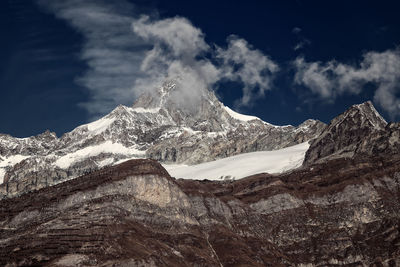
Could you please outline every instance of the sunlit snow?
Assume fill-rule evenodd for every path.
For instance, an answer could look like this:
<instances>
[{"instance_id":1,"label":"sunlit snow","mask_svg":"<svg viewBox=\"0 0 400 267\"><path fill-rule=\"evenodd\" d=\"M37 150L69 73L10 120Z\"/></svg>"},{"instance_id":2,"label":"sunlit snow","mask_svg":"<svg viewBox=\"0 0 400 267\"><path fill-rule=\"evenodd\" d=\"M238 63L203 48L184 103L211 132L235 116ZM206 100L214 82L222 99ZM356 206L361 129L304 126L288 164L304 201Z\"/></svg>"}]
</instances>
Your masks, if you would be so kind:
<instances>
[{"instance_id":1,"label":"sunlit snow","mask_svg":"<svg viewBox=\"0 0 400 267\"><path fill-rule=\"evenodd\" d=\"M66 169L74 163L85 159L92 156L96 156L102 153L108 153L128 155L136 155L140 156L144 155L144 151L142 151L132 148L128 148L118 143L114 143L111 141L107 141L98 145L86 147L82 149L66 155L59 158L55 163L55 165L63 169Z\"/></svg>"},{"instance_id":2,"label":"sunlit snow","mask_svg":"<svg viewBox=\"0 0 400 267\"><path fill-rule=\"evenodd\" d=\"M232 118L242 121L259 120L259 118L254 116L244 115L236 112L229 108L230 107L224 106L224 108Z\"/></svg>"},{"instance_id":3,"label":"sunlit snow","mask_svg":"<svg viewBox=\"0 0 400 267\"><path fill-rule=\"evenodd\" d=\"M254 120L258 120L262 121L257 117L248 115L244 115L236 112L229 108L230 107L224 106L223 106L225 110L231 117L237 120L243 121L246 122ZM276 128L287 127L293 127L290 125L277 126L266 122L262 122L266 124L267 124Z\"/></svg>"},{"instance_id":4,"label":"sunlit snow","mask_svg":"<svg viewBox=\"0 0 400 267\"><path fill-rule=\"evenodd\" d=\"M4 168L0 168L0 184L2 184L4 180L5 170Z\"/></svg>"},{"instance_id":5,"label":"sunlit snow","mask_svg":"<svg viewBox=\"0 0 400 267\"><path fill-rule=\"evenodd\" d=\"M160 110L159 106L158 108L144 108L138 107L131 110L138 113L158 113Z\"/></svg>"},{"instance_id":6,"label":"sunlit snow","mask_svg":"<svg viewBox=\"0 0 400 267\"><path fill-rule=\"evenodd\" d=\"M102 118L98 120L88 124L87 125L88 130L94 134L98 134L106 130L109 126L111 124L115 121L115 118Z\"/></svg>"},{"instance_id":7,"label":"sunlit snow","mask_svg":"<svg viewBox=\"0 0 400 267\"><path fill-rule=\"evenodd\" d=\"M177 165L163 164L164 168L168 171L170 175L177 178L194 179L201 180L206 179L210 180L239 179L252 175L265 172L268 173L279 173L300 167L304 159L305 153L310 145L306 142L297 145L274 151L263 151L247 153L234 156L210 162L203 163L196 165Z\"/></svg>"},{"instance_id":8,"label":"sunlit snow","mask_svg":"<svg viewBox=\"0 0 400 267\"><path fill-rule=\"evenodd\" d=\"M2 159L0 162L0 184L3 183L5 172L6 174L5 167L11 166L13 166L16 164L29 157L30 156L18 155L14 155L7 158Z\"/></svg>"},{"instance_id":9,"label":"sunlit snow","mask_svg":"<svg viewBox=\"0 0 400 267\"><path fill-rule=\"evenodd\" d=\"M16 164L29 157L31 156L17 155L13 155L0 161L0 167L2 167L11 166Z\"/></svg>"}]
</instances>

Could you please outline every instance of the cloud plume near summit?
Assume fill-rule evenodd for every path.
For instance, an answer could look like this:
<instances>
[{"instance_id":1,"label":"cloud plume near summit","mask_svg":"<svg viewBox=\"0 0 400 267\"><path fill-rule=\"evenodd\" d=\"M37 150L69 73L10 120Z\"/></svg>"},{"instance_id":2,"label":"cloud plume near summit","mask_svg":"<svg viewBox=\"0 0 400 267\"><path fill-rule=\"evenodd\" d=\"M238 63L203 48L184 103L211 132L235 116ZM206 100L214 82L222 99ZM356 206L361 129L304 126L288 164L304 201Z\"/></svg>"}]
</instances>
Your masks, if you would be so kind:
<instances>
[{"instance_id":1,"label":"cloud plume near summit","mask_svg":"<svg viewBox=\"0 0 400 267\"><path fill-rule=\"evenodd\" d=\"M124 0L115 1L95 0L84 1L74 0L38 0L39 5L57 17L64 20L83 35L85 39L80 58L86 62L88 66L87 72L77 78L77 82L87 88L89 92L89 101L82 104L93 118L103 115L118 104L131 105L134 99L144 92L151 92L168 79L175 79L178 83L179 91L175 100L178 104L192 106L205 89L215 89L220 81L233 81L241 83L243 90L241 99L236 100L238 106L250 105L255 97L263 96L264 92L271 89L274 76L278 71L278 65L260 51L254 48L245 40L233 35L227 38L227 47L222 47L206 43L204 33L188 20L182 17L177 17L161 19L156 15L151 16L140 14L132 4Z\"/></svg>"}]
</instances>

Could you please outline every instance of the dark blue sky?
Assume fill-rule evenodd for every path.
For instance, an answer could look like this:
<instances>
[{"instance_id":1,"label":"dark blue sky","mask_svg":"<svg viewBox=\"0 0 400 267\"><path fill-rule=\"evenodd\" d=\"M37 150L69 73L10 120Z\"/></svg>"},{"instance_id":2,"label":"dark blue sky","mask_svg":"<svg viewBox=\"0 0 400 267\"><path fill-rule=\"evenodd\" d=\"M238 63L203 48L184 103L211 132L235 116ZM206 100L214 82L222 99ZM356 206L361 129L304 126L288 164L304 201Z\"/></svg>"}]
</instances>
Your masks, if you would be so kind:
<instances>
[{"instance_id":1,"label":"dark blue sky","mask_svg":"<svg viewBox=\"0 0 400 267\"><path fill-rule=\"evenodd\" d=\"M205 40L210 45L226 46L226 39L229 35L234 34L246 40L253 48L261 51L279 65L280 70L274 78L272 89L267 91L264 97L253 100L251 106L240 108L240 112L257 116L268 122L279 125L292 124L296 125L309 118L314 118L327 122L353 104L373 99L380 77L373 80L366 79L356 94L344 93L339 94L333 99L321 99L304 84L295 84L294 79L296 71L293 66L295 58L304 57L307 62L319 62L323 64L335 60L339 63L357 67L363 59L363 55L371 51L378 53L397 50L400 43L400 4L396 1L288 1L224 1L177 1L168 1L131 1L135 6L135 13L154 14L160 19L178 16L185 17L205 34ZM65 20L56 18L53 13L38 6L37 1L25 0L8 0L0 6L0 93L0 132L22 137L38 134L48 129L60 135L90 120L90 114L79 104L90 100L90 91L76 79L85 75L89 64L82 59L81 54L86 37ZM236 100L241 97L241 83L224 83L219 87L218 94L226 105L233 107ZM391 114L390 108L374 103L387 120L398 120L400 116ZM397 86L391 92L396 97L400 96ZM302 46L295 51L296 45Z\"/></svg>"}]
</instances>

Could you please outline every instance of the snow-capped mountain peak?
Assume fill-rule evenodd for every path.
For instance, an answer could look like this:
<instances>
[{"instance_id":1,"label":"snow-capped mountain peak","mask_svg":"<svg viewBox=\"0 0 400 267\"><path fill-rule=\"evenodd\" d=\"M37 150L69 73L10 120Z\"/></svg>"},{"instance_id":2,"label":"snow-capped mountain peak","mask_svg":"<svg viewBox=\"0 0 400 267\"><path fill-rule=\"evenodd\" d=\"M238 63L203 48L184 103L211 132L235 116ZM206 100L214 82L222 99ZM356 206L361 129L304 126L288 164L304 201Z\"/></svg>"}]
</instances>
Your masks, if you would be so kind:
<instances>
[{"instance_id":1,"label":"snow-capped mountain peak","mask_svg":"<svg viewBox=\"0 0 400 267\"><path fill-rule=\"evenodd\" d=\"M0 136L0 155L3 160L0 167L0 174L7 182L18 181L23 184L28 177L47 177L53 183L74 177L91 170L100 168L133 158L152 158L165 163L176 163L195 164L249 152L275 150L305 142L318 135L325 126L322 122L312 120L299 127L289 126L275 126L263 121L257 117L239 114L221 103L212 91L205 90L201 92L195 104L187 105L181 103L175 94L180 92L178 85L173 81L168 81L154 93L145 93L136 100L132 107L120 105L105 116L95 121L80 126L58 138L53 133L47 132L35 137L20 139L5 135Z\"/></svg>"}]
</instances>

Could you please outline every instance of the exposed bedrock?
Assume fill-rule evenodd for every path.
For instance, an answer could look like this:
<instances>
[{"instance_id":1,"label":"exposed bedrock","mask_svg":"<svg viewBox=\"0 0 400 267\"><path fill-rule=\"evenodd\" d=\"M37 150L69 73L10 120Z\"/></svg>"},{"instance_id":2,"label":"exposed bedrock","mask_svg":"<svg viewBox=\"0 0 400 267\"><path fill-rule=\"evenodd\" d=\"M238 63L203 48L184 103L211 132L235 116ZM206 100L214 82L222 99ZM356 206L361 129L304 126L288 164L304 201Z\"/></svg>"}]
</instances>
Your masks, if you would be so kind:
<instances>
[{"instance_id":1,"label":"exposed bedrock","mask_svg":"<svg viewBox=\"0 0 400 267\"><path fill-rule=\"evenodd\" d=\"M376 158L338 159L279 175L260 174L237 181L219 182L184 180L174 180L157 162L150 160L136 160L95 172L78 178L17 197L0 201L0 265L17 266L33 265L56 266L297 266L333 266L337 265L358 266L395 266L400 264L400 239L399 234L400 212L400 159L396 157Z\"/></svg>"}]
</instances>

